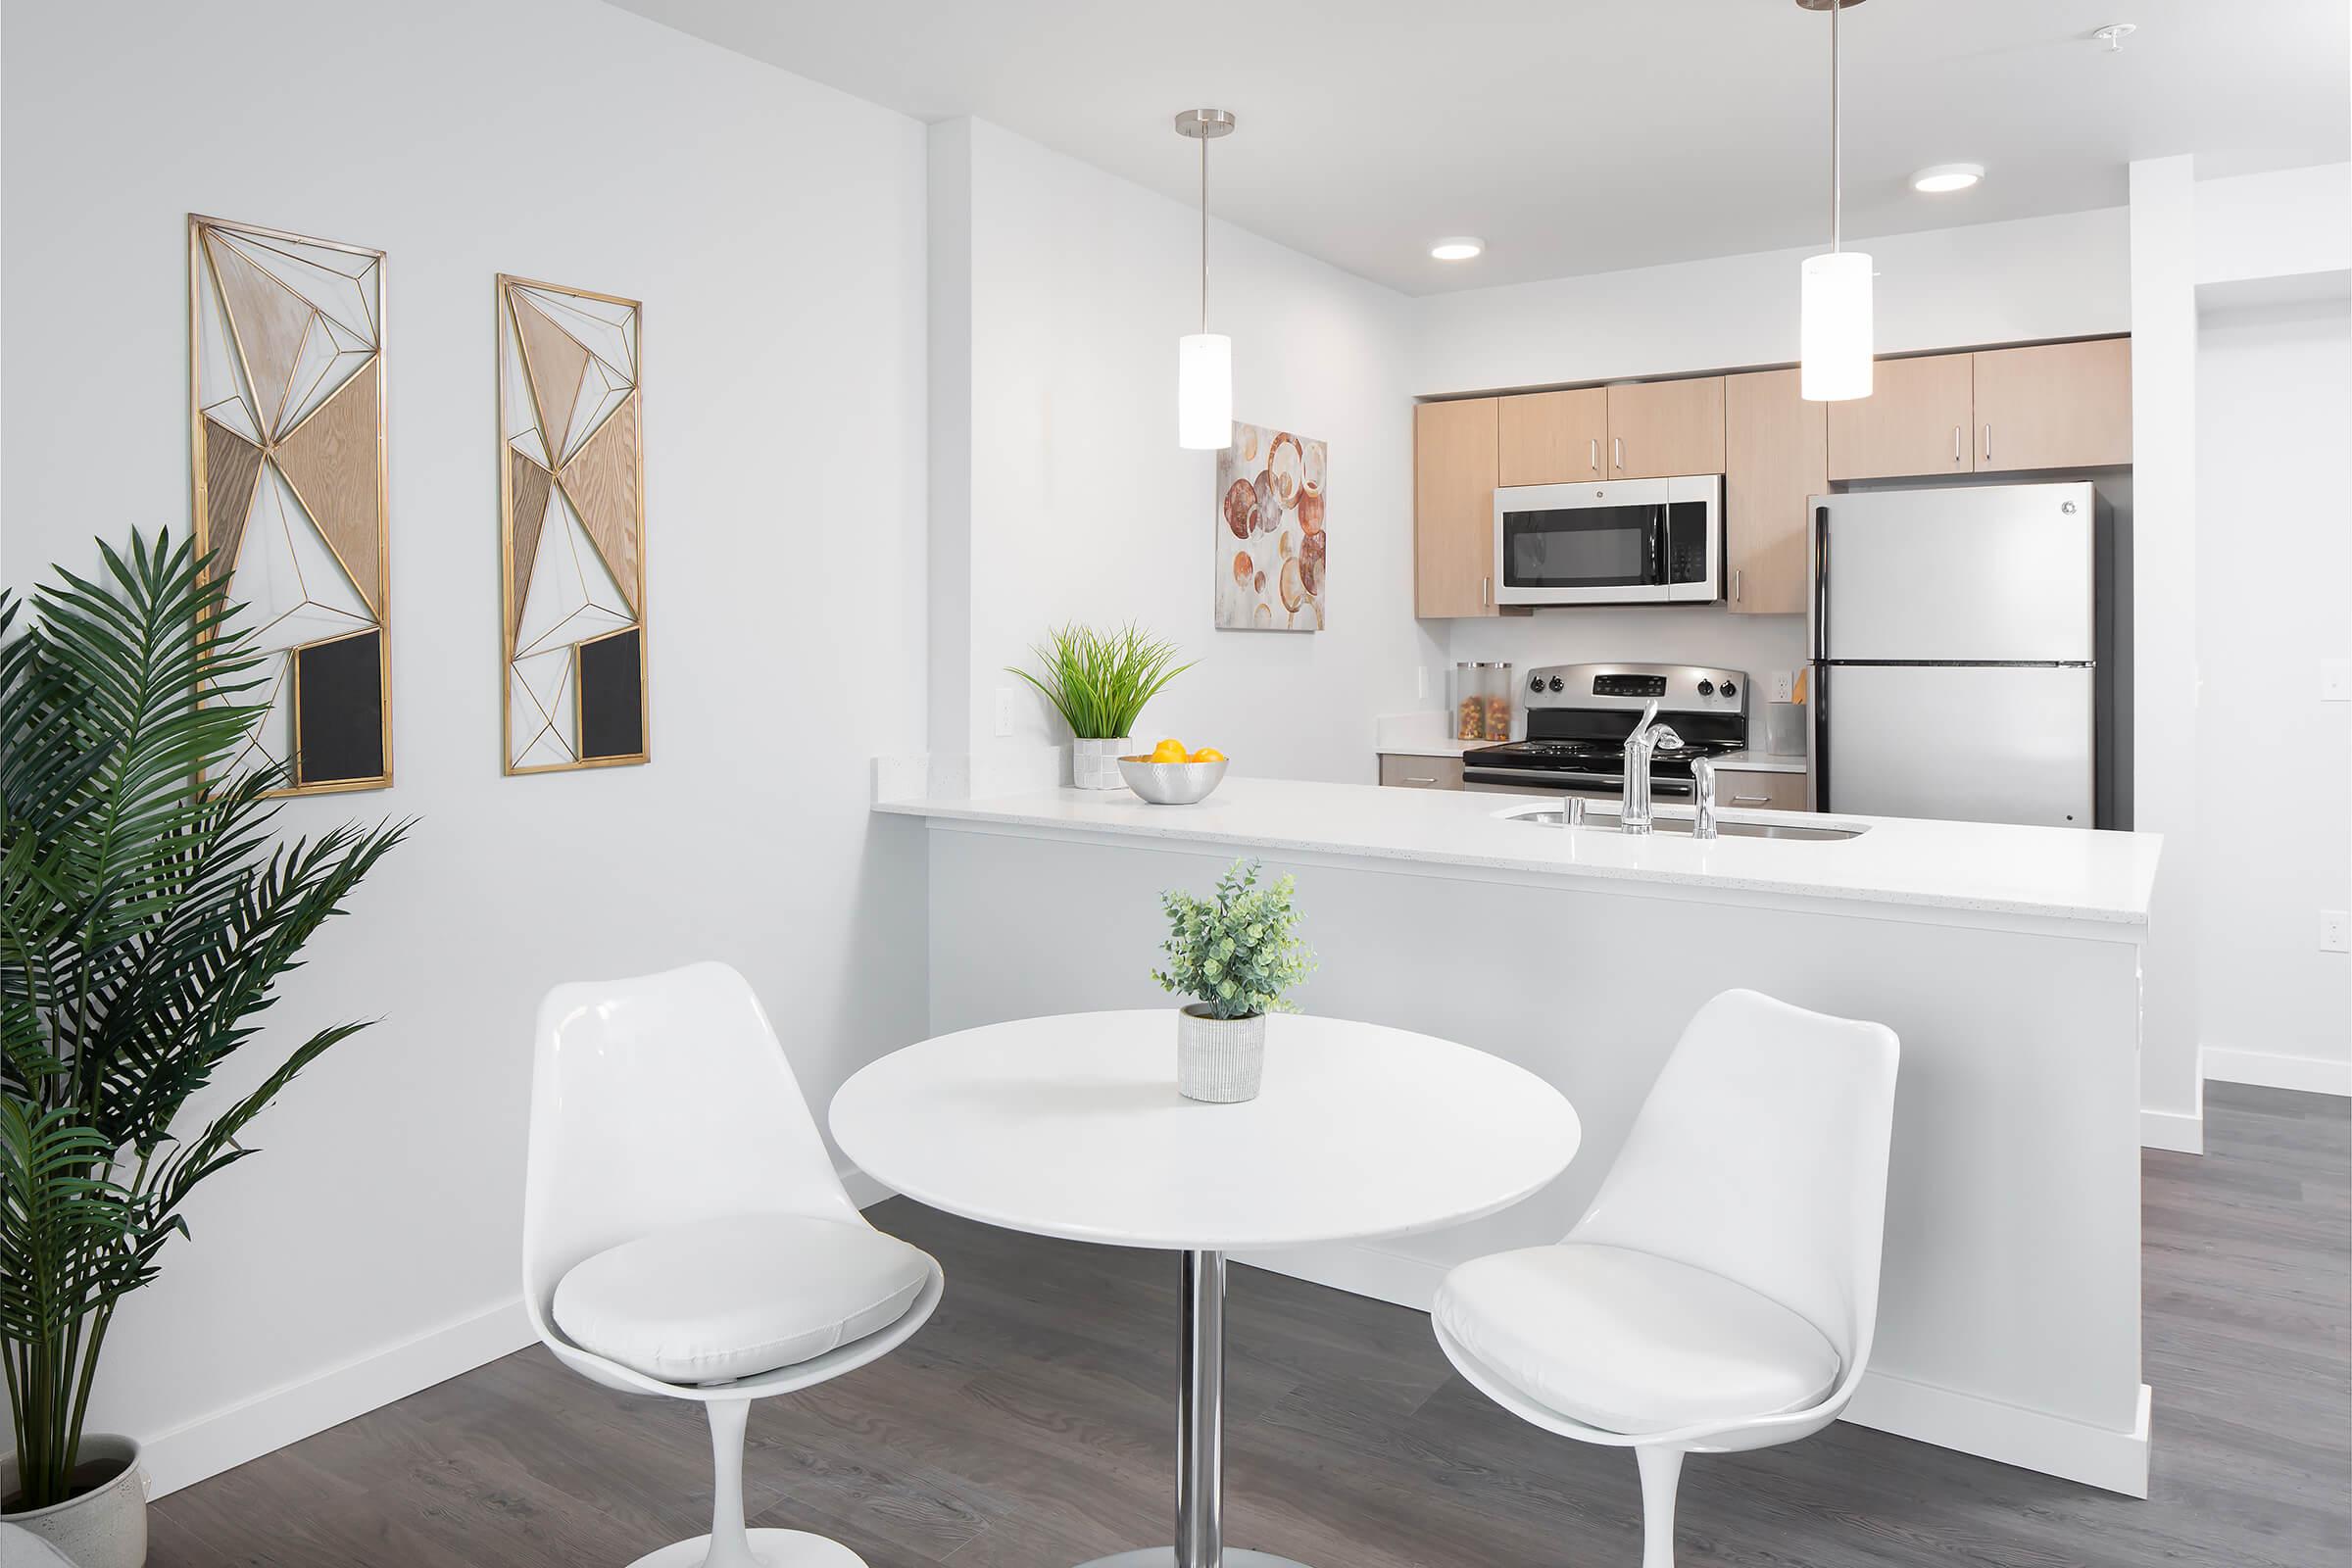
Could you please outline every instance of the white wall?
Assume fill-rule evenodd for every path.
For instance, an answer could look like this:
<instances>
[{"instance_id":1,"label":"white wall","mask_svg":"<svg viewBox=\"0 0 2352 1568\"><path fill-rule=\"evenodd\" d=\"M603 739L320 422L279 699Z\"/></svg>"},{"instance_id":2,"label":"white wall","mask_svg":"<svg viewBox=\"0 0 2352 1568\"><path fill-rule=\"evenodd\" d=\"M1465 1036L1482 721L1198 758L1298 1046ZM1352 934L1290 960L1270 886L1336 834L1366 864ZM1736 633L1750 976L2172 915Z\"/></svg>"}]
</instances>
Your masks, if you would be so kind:
<instances>
[{"instance_id":1,"label":"white wall","mask_svg":"<svg viewBox=\"0 0 2352 1568\"><path fill-rule=\"evenodd\" d=\"M1413 301L1419 344L1413 390L1423 396L1792 363L1797 355L1797 266L1810 249L1794 249L1427 297ZM2131 329L2127 213L2117 209L1875 238L1866 242L1876 262L1876 342L1882 354L2114 332ZM1438 622L1447 660L1509 660L1520 665L1605 660L1710 663L1764 673L1796 668L1804 655L1802 615L1737 615L1725 607L1543 611L1531 616Z\"/></svg>"},{"instance_id":2,"label":"white wall","mask_svg":"<svg viewBox=\"0 0 2352 1568\"><path fill-rule=\"evenodd\" d=\"M920 748L924 659L924 140L919 124L604 6L579 0L417 0L394 9L222 0L196 8L9 4L5 18L4 377L6 567L20 588L56 561L87 564L92 535L187 523L185 214L192 210L386 247L396 788L293 804L289 827L414 813L420 824L316 948L223 1091L252 1082L270 1051L333 1019L384 1019L324 1058L256 1125L263 1153L213 1183L156 1285L120 1317L93 1419L149 1438L456 1321L475 1326L391 1361L413 1387L512 1341L531 1010L551 982L721 956L745 968L780 1022L808 1091L821 1102L856 1064L923 1031L923 870L917 834L866 812L868 757ZM653 764L513 780L500 778L492 277L503 269L645 299ZM169 1443L157 1457L165 1485L341 1417L406 1389L356 1373Z\"/></svg>"},{"instance_id":3,"label":"white wall","mask_svg":"<svg viewBox=\"0 0 2352 1568\"><path fill-rule=\"evenodd\" d=\"M1358 781L1371 777L1373 714L1415 707L1415 666L1436 660L1435 643L1411 616L1412 313L1403 297L1220 222L1211 229L1211 327L1235 338L1236 417L1327 439L1331 455L1329 624L1320 634L1215 630L1212 576L1220 561L1211 454L1175 445L1175 339L1199 328L1198 212L978 121L932 127L933 209L958 208L962 232L934 234L934 289L968 309L968 356L934 349L934 363L968 377L968 392L934 386L935 444L950 465L934 476L934 531L956 532L957 509L969 516L965 582L941 574L935 628L969 618L963 724L974 757L1067 739L1056 718L1002 666L1029 662L1029 646L1061 620L1140 621L1201 662L1148 710L1141 730L1226 750L1239 773ZM995 735L997 692L1008 686L1020 693L1015 735ZM959 407L969 417L968 455L945 431ZM1170 157L1190 155L1171 134ZM967 181L968 197L940 186Z\"/></svg>"},{"instance_id":4,"label":"white wall","mask_svg":"<svg viewBox=\"0 0 2352 1568\"><path fill-rule=\"evenodd\" d=\"M2200 322L2197 364L2198 449L2197 640L2203 685L2195 731L2201 817L2219 831L2256 798L2263 817L2282 830L2284 853L2209 853L2204 861L2196 928L2202 963L2199 1035L2212 1074L2352 1093L2352 958L2317 950L2316 911L2352 907L2352 704L2319 701L2318 662L2352 655L2352 336L2341 301L2205 314Z\"/></svg>"}]
</instances>

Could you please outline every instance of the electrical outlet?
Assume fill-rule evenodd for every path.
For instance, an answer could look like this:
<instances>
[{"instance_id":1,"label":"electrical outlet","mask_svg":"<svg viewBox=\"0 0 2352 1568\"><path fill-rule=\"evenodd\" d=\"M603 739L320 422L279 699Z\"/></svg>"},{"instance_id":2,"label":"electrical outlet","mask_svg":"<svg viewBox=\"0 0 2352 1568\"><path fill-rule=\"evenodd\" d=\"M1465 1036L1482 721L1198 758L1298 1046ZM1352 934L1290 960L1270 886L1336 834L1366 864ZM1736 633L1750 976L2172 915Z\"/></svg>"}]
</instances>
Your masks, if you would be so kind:
<instances>
[{"instance_id":1,"label":"electrical outlet","mask_svg":"<svg viewBox=\"0 0 2352 1568\"><path fill-rule=\"evenodd\" d=\"M1773 671L1771 678L1771 690L1770 701L1784 703L1791 702L1793 694L1793 671Z\"/></svg>"},{"instance_id":2,"label":"electrical outlet","mask_svg":"<svg viewBox=\"0 0 2352 1568\"><path fill-rule=\"evenodd\" d=\"M1018 694L1013 688L1000 686L996 693L995 733L998 737L1010 737L1014 732L1017 710L1016 705Z\"/></svg>"},{"instance_id":3,"label":"electrical outlet","mask_svg":"<svg viewBox=\"0 0 2352 1568\"><path fill-rule=\"evenodd\" d=\"M2323 659L2320 662L2320 700L2329 702L2352 702L2352 659Z\"/></svg>"},{"instance_id":4,"label":"electrical outlet","mask_svg":"<svg viewBox=\"0 0 2352 1568\"><path fill-rule=\"evenodd\" d=\"M2328 952L2352 952L2352 913L2342 910L2321 910L2320 915L2320 950Z\"/></svg>"}]
</instances>

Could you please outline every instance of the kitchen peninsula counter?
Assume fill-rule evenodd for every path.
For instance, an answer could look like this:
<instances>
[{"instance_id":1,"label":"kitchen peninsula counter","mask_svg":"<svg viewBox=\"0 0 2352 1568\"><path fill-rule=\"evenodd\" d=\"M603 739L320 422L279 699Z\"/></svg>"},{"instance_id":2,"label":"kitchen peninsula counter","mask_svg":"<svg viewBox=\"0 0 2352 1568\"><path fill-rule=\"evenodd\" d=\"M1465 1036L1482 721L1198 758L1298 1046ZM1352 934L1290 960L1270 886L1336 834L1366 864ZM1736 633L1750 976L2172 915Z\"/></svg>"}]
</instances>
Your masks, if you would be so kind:
<instances>
[{"instance_id":1,"label":"kitchen peninsula counter","mask_svg":"<svg viewBox=\"0 0 2352 1568\"><path fill-rule=\"evenodd\" d=\"M1042 789L995 798L877 801L877 834L918 834L930 891L922 968L932 1034L1014 1017L1171 1004L1149 979L1165 932L1159 896L1170 887L1205 891L1237 856L1297 876L1297 904L1318 965L1296 999L1309 1012L1395 1025L1463 1042L1533 1070L1570 1098L1586 1130L1582 1151L1557 1183L1480 1222L1377 1244L1251 1255L1243 1260L1424 1309L1448 1267L1485 1252L1558 1241L1589 1203L1685 1024L1711 996L1744 986L1825 1013L1884 1021L1901 1040L1878 1343L1846 1420L2127 1493L2146 1494L2150 1403L2139 1374L2139 978L2161 844L2154 836L1816 814L1725 811L1725 820L1864 827L1852 840L1692 839L1512 822L1501 813L1558 805L1558 797L1228 778L1212 799L1192 808L1152 807L1126 793Z\"/></svg>"},{"instance_id":2,"label":"kitchen peninsula counter","mask_svg":"<svg viewBox=\"0 0 2352 1568\"><path fill-rule=\"evenodd\" d=\"M1785 898L1899 906L1957 916L2021 916L2118 928L2107 934L2132 941L2145 924L2161 841L2156 836L1910 819L1723 810L1722 821L1863 828L1855 839L1811 842L1725 836L1703 843L1673 832L1631 837L1611 827L1557 828L1508 820L1508 812L1559 803L1556 797L1231 778L1209 800L1191 807L1156 807L1121 791L1044 790L993 799L882 801L875 809L985 827L1175 844L1216 844L1274 856L1298 853L1625 884L1625 891ZM1660 804L1658 818L1690 818L1688 805Z\"/></svg>"}]
</instances>

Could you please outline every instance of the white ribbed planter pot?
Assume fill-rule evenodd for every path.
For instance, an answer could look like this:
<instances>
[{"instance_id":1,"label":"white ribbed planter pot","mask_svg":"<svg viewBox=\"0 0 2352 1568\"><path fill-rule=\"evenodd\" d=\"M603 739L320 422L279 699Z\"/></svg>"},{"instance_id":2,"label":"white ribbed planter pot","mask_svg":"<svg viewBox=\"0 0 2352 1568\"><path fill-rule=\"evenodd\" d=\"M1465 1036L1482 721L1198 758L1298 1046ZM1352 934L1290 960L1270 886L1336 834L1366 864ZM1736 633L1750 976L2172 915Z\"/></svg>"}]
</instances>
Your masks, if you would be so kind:
<instances>
[{"instance_id":1,"label":"white ribbed planter pot","mask_svg":"<svg viewBox=\"0 0 2352 1568\"><path fill-rule=\"evenodd\" d=\"M1103 790L1122 789L1127 786L1118 766L1118 758L1135 754L1135 748L1131 736L1105 739L1076 738L1072 750L1072 781L1075 788Z\"/></svg>"},{"instance_id":2,"label":"white ribbed planter pot","mask_svg":"<svg viewBox=\"0 0 2352 1568\"><path fill-rule=\"evenodd\" d=\"M1259 1093L1264 1055L1265 1014L1226 1020L1212 1017L1204 1004L1195 1004L1182 1008L1177 1015L1178 1088L1183 1097L1220 1104L1253 1100Z\"/></svg>"},{"instance_id":3,"label":"white ribbed planter pot","mask_svg":"<svg viewBox=\"0 0 2352 1568\"><path fill-rule=\"evenodd\" d=\"M24 1513L0 1513L0 1520L54 1545L78 1568L142 1568L147 1560L146 1478L139 1467L139 1446L129 1438L85 1433L77 1451L81 1463L120 1461L121 1472L98 1488L62 1503ZM0 1499L13 1494L20 1489L14 1454L0 1461Z\"/></svg>"}]
</instances>

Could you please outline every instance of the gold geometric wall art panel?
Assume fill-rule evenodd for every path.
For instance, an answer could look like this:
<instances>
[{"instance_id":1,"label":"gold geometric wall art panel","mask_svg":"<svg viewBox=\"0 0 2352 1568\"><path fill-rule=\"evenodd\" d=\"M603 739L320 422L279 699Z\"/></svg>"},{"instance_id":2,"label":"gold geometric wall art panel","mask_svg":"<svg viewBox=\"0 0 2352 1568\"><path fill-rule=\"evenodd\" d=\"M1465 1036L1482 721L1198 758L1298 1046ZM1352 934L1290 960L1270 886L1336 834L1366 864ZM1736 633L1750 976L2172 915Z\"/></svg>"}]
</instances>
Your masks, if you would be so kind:
<instances>
[{"instance_id":1,"label":"gold geometric wall art panel","mask_svg":"<svg viewBox=\"0 0 2352 1568\"><path fill-rule=\"evenodd\" d=\"M650 757L646 668L645 488L639 350L641 305L633 300L501 274L496 281L500 455L504 769L509 775L647 762Z\"/></svg>"},{"instance_id":2,"label":"gold geometric wall art panel","mask_svg":"<svg viewBox=\"0 0 2352 1568\"><path fill-rule=\"evenodd\" d=\"M243 700L263 710L245 749L226 767L232 777L261 767L283 770L277 794L305 794L386 787L392 779L388 645L388 531L383 381L383 251L193 215L189 216L190 402L196 544L215 579L223 579L264 661Z\"/></svg>"}]
</instances>

